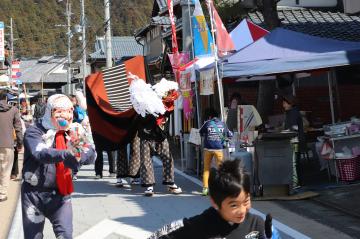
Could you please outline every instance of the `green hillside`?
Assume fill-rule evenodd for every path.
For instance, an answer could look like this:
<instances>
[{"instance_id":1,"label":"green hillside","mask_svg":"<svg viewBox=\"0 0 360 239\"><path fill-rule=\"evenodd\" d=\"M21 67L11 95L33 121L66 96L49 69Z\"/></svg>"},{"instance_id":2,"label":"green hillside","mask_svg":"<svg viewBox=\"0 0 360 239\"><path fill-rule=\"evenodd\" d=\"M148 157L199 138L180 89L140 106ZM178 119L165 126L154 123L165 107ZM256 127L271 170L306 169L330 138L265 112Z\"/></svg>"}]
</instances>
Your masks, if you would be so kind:
<instances>
[{"instance_id":1,"label":"green hillside","mask_svg":"<svg viewBox=\"0 0 360 239\"><path fill-rule=\"evenodd\" d=\"M0 0L0 21L3 21L8 27L12 16L14 23L14 37L16 40L14 44L16 57L34 57L51 54L55 54L62 55L66 54L67 44L66 27L56 27L55 25L66 25L65 6L66 0L58 3L59 0ZM153 4L153 0L111 0L111 15L113 35L132 35L135 29L145 25L149 20ZM85 9L88 27L87 32L87 36L89 40L88 50L92 50L95 37L104 35L104 30L103 26L104 20L104 0L85 0ZM72 26L80 23L80 0L71 0L72 4ZM81 54L79 35L75 35L72 39L73 53L73 59L78 59ZM6 33L10 32L7 27Z\"/></svg>"}]
</instances>

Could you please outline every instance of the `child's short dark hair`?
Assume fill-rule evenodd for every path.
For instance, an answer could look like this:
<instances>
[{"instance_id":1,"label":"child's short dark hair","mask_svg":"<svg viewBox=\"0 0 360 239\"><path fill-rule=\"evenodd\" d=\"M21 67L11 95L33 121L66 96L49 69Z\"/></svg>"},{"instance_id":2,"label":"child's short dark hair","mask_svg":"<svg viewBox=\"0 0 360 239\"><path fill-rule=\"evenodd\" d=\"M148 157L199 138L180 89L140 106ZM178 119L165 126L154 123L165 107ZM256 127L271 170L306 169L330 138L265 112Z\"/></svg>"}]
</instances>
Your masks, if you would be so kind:
<instances>
[{"instance_id":1,"label":"child's short dark hair","mask_svg":"<svg viewBox=\"0 0 360 239\"><path fill-rule=\"evenodd\" d=\"M214 108L208 108L204 110L206 111L205 112L204 114L206 119L211 118L218 117L219 114L218 113Z\"/></svg>"},{"instance_id":2,"label":"child's short dark hair","mask_svg":"<svg viewBox=\"0 0 360 239\"><path fill-rule=\"evenodd\" d=\"M210 173L209 182L209 195L220 208L222 203L227 197L237 197L243 190L246 194L250 194L250 180L249 175L244 170L240 159L234 160L226 160L219 166L218 170L213 168Z\"/></svg>"}]
</instances>

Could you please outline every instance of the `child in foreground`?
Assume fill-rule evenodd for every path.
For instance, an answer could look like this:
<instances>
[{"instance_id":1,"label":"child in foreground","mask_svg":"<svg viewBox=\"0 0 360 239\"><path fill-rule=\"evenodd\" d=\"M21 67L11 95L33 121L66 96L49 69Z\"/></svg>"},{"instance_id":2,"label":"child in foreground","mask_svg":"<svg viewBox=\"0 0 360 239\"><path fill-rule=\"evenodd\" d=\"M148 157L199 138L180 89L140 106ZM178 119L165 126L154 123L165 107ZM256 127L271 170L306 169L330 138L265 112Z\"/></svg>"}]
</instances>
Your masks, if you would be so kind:
<instances>
[{"instance_id":1,"label":"child in foreground","mask_svg":"<svg viewBox=\"0 0 360 239\"><path fill-rule=\"evenodd\" d=\"M250 192L250 180L249 175L244 172L241 166L241 160L229 161L222 162L218 170L212 169L209 180L209 194L212 207L209 208L199 215L190 218L186 218L173 222L152 234L148 239L169 239L192 238L200 239L215 238L260 239L265 238L264 231L265 231L263 218L249 213L251 207Z\"/></svg>"}]
</instances>

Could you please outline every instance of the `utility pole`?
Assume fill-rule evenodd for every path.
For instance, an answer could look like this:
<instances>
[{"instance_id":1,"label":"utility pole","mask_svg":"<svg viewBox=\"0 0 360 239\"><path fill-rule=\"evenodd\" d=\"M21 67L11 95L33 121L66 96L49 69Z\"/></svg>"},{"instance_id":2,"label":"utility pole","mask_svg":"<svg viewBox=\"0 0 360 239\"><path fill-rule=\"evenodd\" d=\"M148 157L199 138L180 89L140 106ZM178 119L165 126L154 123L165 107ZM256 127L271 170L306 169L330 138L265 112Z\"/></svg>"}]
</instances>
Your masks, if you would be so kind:
<instances>
[{"instance_id":1,"label":"utility pole","mask_svg":"<svg viewBox=\"0 0 360 239\"><path fill-rule=\"evenodd\" d=\"M72 36L71 27L71 4L70 0L67 0L66 8L67 22L67 27L68 33L67 31L68 39L68 57L67 55L68 61L68 65L67 78L67 82L68 86L67 89L69 96L71 93L71 40Z\"/></svg>"},{"instance_id":2,"label":"utility pole","mask_svg":"<svg viewBox=\"0 0 360 239\"><path fill-rule=\"evenodd\" d=\"M105 28L106 34L105 32L106 50L106 66L107 68L112 67L112 50L111 37L111 33L110 14L110 0L104 0L105 14Z\"/></svg>"},{"instance_id":3,"label":"utility pole","mask_svg":"<svg viewBox=\"0 0 360 239\"><path fill-rule=\"evenodd\" d=\"M12 77L12 65L14 53L14 46L13 48L14 44L13 31L13 20L14 19L10 18L10 80Z\"/></svg>"},{"instance_id":4,"label":"utility pole","mask_svg":"<svg viewBox=\"0 0 360 239\"><path fill-rule=\"evenodd\" d=\"M214 15L213 10L210 5L211 3L210 1L206 1L209 12L210 17L211 29L212 37L214 41L214 50L215 66L215 70L217 81L219 98L220 108L221 120L223 121L225 120L224 105L224 98L223 91L222 80L219 75L218 62L219 58L218 57L218 51L217 44L216 40L215 35L216 30L214 25L215 25Z\"/></svg>"},{"instance_id":5,"label":"utility pole","mask_svg":"<svg viewBox=\"0 0 360 239\"><path fill-rule=\"evenodd\" d=\"M86 94L86 82L85 84L87 64L86 57L86 28L85 9L85 0L81 0L81 16L82 34L82 59L83 83L83 92L85 96Z\"/></svg>"}]
</instances>

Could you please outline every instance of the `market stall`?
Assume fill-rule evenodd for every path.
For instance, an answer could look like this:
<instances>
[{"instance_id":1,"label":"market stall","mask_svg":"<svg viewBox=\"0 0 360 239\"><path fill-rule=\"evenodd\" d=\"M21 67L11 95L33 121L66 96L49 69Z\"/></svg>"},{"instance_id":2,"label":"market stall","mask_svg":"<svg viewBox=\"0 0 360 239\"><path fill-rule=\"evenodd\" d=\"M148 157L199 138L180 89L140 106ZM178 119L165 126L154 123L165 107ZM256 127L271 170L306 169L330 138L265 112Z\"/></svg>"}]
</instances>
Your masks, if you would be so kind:
<instances>
[{"instance_id":1,"label":"market stall","mask_svg":"<svg viewBox=\"0 0 360 239\"><path fill-rule=\"evenodd\" d=\"M311 72L312 70L323 69L328 70L329 83L334 76L331 71L332 68L360 63L360 42L347 42L311 36L304 34L287 30L281 28L277 28L261 39L224 60L220 64L220 73L223 78L234 78L239 82L252 80L259 76L271 76L293 72ZM287 137L279 132L274 132L270 134L262 134L263 138L256 141L255 146L258 165L255 164L259 183L265 185L290 184L292 171L289 164L283 162L291 162L292 152L290 142L290 135ZM332 93L329 85L330 107L334 123L334 115ZM285 171L289 175L281 175L281 180L276 180L278 177L272 176L272 172L280 172L280 174ZM267 164L271 160L273 160L273 166L268 168L261 167L261 163ZM273 80L275 77L261 77L261 80ZM277 156L271 157L274 152ZM276 150L271 150L275 148L279 148ZM278 170L283 166L282 170Z\"/></svg>"}]
</instances>

